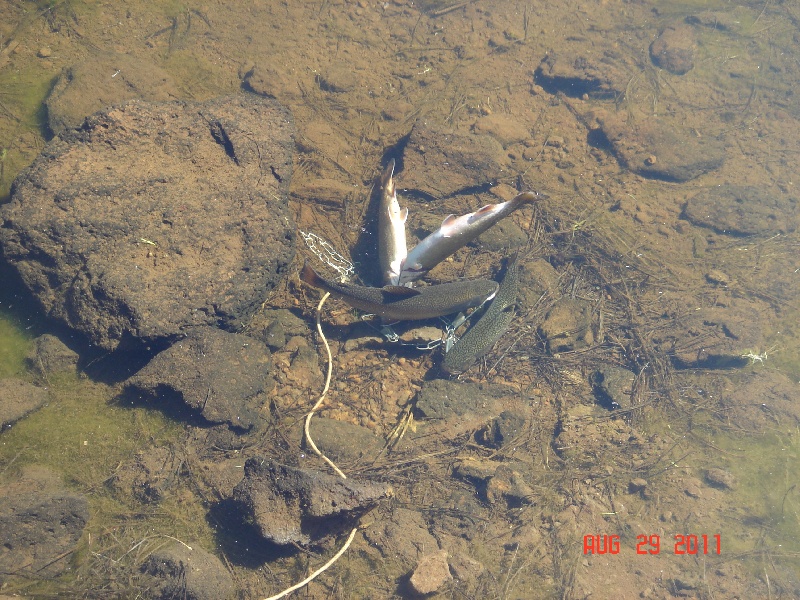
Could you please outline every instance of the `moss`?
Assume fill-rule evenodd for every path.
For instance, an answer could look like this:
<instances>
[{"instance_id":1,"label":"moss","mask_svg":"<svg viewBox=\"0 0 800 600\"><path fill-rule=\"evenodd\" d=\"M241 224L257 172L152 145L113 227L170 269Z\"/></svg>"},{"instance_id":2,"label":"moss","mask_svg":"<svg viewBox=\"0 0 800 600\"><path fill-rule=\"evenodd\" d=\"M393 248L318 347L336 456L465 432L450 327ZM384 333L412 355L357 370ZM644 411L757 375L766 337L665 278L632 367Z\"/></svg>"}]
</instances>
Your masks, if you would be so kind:
<instances>
[{"instance_id":1,"label":"moss","mask_svg":"<svg viewBox=\"0 0 800 600\"><path fill-rule=\"evenodd\" d=\"M23 375L25 367L25 357L31 345L31 338L24 332L14 324L12 320L2 313L0 313L0 378L7 378Z\"/></svg>"}]
</instances>

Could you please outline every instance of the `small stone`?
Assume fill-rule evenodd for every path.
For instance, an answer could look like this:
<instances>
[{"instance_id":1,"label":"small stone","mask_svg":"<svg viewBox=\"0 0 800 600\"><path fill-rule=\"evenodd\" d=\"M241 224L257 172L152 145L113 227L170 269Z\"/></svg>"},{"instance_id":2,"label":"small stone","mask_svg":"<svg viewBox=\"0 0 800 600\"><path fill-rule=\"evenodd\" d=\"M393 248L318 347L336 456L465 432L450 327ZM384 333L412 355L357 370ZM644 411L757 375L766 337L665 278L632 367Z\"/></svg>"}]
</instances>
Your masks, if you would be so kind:
<instances>
[{"instance_id":1,"label":"small stone","mask_svg":"<svg viewBox=\"0 0 800 600\"><path fill-rule=\"evenodd\" d=\"M628 488L630 493L635 493L643 491L647 487L648 483L645 479L641 478L635 478L630 481Z\"/></svg>"},{"instance_id":2,"label":"small stone","mask_svg":"<svg viewBox=\"0 0 800 600\"><path fill-rule=\"evenodd\" d=\"M48 58L52 56L52 51L48 46L44 46L39 48L37 52L37 56L40 58Z\"/></svg>"},{"instance_id":3,"label":"small stone","mask_svg":"<svg viewBox=\"0 0 800 600\"><path fill-rule=\"evenodd\" d=\"M447 552L442 550L435 553L424 555L418 562L410 579L410 585L415 593L421 595L426 595L434 592L453 579L447 561Z\"/></svg>"},{"instance_id":4,"label":"small stone","mask_svg":"<svg viewBox=\"0 0 800 600\"><path fill-rule=\"evenodd\" d=\"M685 494L693 498L697 498L701 497L702 493L699 486L693 483L688 483L684 489Z\"/></svg>"},{"instance_id":5,"label":"small stone","mask_svg":"<svg viewBox=\"0 0 800 600\"><path fill-rule=\"evenodd\" d=\"M724 489L733 489L735 485L735 477L729 472L723 469L717 468L712 468L707 470L705 476L706 480L711 486Z\"/></svg>"}]
</instances>

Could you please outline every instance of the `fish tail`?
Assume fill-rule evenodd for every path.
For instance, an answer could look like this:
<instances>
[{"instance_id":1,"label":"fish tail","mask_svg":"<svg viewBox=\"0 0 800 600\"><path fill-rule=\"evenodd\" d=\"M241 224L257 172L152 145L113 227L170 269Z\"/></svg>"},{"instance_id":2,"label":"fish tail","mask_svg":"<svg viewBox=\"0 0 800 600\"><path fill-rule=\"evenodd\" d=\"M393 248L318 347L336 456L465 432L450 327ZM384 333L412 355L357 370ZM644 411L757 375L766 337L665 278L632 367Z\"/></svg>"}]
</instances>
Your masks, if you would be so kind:
<instances>
[{"instance_id":1,"label":"fish tail","mask_svg":"<svg viewBox=\"0 0 800 600\"><path fill-rule=\"evenodd\" d=\"M383 172L381 176L381 185L383 189L387 191L387 193L392 194L394 193L394 189L393 174L395 166L395 160L391 158Z\"/></svg>"},{"instance_id":2,"label":"fish tail","mask_svg":"<svg viewBox=\"0 0 800 600\"><path fill-rule=\"evenodd\" d=\"M327 284L322 277L317 274L307 261L306 261L300 273L300 279L307 284L313 287L324 289L327 289Z\"/></svg>"}]
</instances>

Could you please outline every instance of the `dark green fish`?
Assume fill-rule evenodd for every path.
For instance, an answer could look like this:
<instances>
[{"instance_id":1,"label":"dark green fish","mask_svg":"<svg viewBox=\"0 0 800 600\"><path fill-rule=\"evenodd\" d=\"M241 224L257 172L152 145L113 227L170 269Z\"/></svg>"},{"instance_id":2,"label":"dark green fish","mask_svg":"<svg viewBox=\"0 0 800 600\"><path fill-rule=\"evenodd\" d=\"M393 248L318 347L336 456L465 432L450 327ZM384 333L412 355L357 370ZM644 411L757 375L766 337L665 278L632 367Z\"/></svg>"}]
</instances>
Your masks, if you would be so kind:
<instances>
[{"instance_id":1,"label":"dark green fish","mask_svg":"<svg viewBox=\"0 0 800 600\"><path fill-rule=\"evenodd\" d=\"M455 313L478 306L495 295L498 290L498 283L484 279L454 282L418 288L412 288L397 286L388 286L378 288L336 283L325 280L306 263L301 271L300 279L310 285L326 291L357 309L395 321L429 319Z\"/></svg>"},{"instance_id":2,"label":"dark green fish","mask_svg":"<svg viewBox=\"0 0 800 600\"><path fill-rule=\"evenodd\" d=\"M509 266L497 293L492 302L478 321L470 327L466 333L459 339L450 351L445 354L442 364L443 371L449 374L456 374L464 372L476 361L487 353L497 341L506 331L515 315L516 298L518 289L519 269L516 260Z\"/></svg>"}]
</instances>

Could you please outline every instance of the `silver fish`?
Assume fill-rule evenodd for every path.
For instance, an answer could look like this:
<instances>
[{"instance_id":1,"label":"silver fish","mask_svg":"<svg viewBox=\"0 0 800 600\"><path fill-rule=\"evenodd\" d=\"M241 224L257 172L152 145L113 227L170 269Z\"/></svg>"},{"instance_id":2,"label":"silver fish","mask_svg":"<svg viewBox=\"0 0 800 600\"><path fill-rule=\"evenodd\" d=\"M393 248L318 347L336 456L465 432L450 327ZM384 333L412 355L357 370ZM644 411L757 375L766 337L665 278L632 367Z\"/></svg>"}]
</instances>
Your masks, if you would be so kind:
<instances>
[{"instance_id":1,"label":"silver fish","mask_svg":"<svg viewBox=\"0 0 800 600\"><path fill-rule=\"evenodd\" d=\"M478 321L471 326L467 331L445 355L441 366L443 371L449 374L457 374L465 371L477 360L486 354L506 331L515 314L516 299L518 288L519 269L515 259L508 267L498 292L485 312Z\"/></svg>"},{"instance_id":2,"label":"silver fish","mask_svg":"<svg viewBox=\"0 0 800 600\"><path fill-rule=\"evenodd\" d=\"M394 321L427 319L447 315L478 306L495 295L499 287L496 282L484 279L453 282L414 289L400 286L386 286L382 288L368 287L330 282L321 277L306 262L300 274L301 281L328 292L351 306L366 312Z\"/></svg>"},{"instance_id":3,"label":"silver fish","mask_svg":"<svg viewBox=\"0 0 800 600\"><path fill-rule=\"evenodd\" d=\"M407 255L406 232L405 224L407 219L408 209L400 209L393 177L395 162L392 158L381 176L382 193L378 217L378 245L380 266L384 285L398 285L399 278L402 267Z\"/></svg>"},{"instance_id":4,"label":"silver fish","mask_svg":"<svg viewBox=\"0 0 800 600\"><path fill-rule=\"evenodd\" d=\"M436 265L481 234L490 227L523 205L547 197L536 192L526 192L517 195L510 201L492 205L487 205L472 213L458 217L451 215L445 218L440 228L423 239L408 253L397 283L402 285L420 278Z\"/></svg>"}]
</instances>

